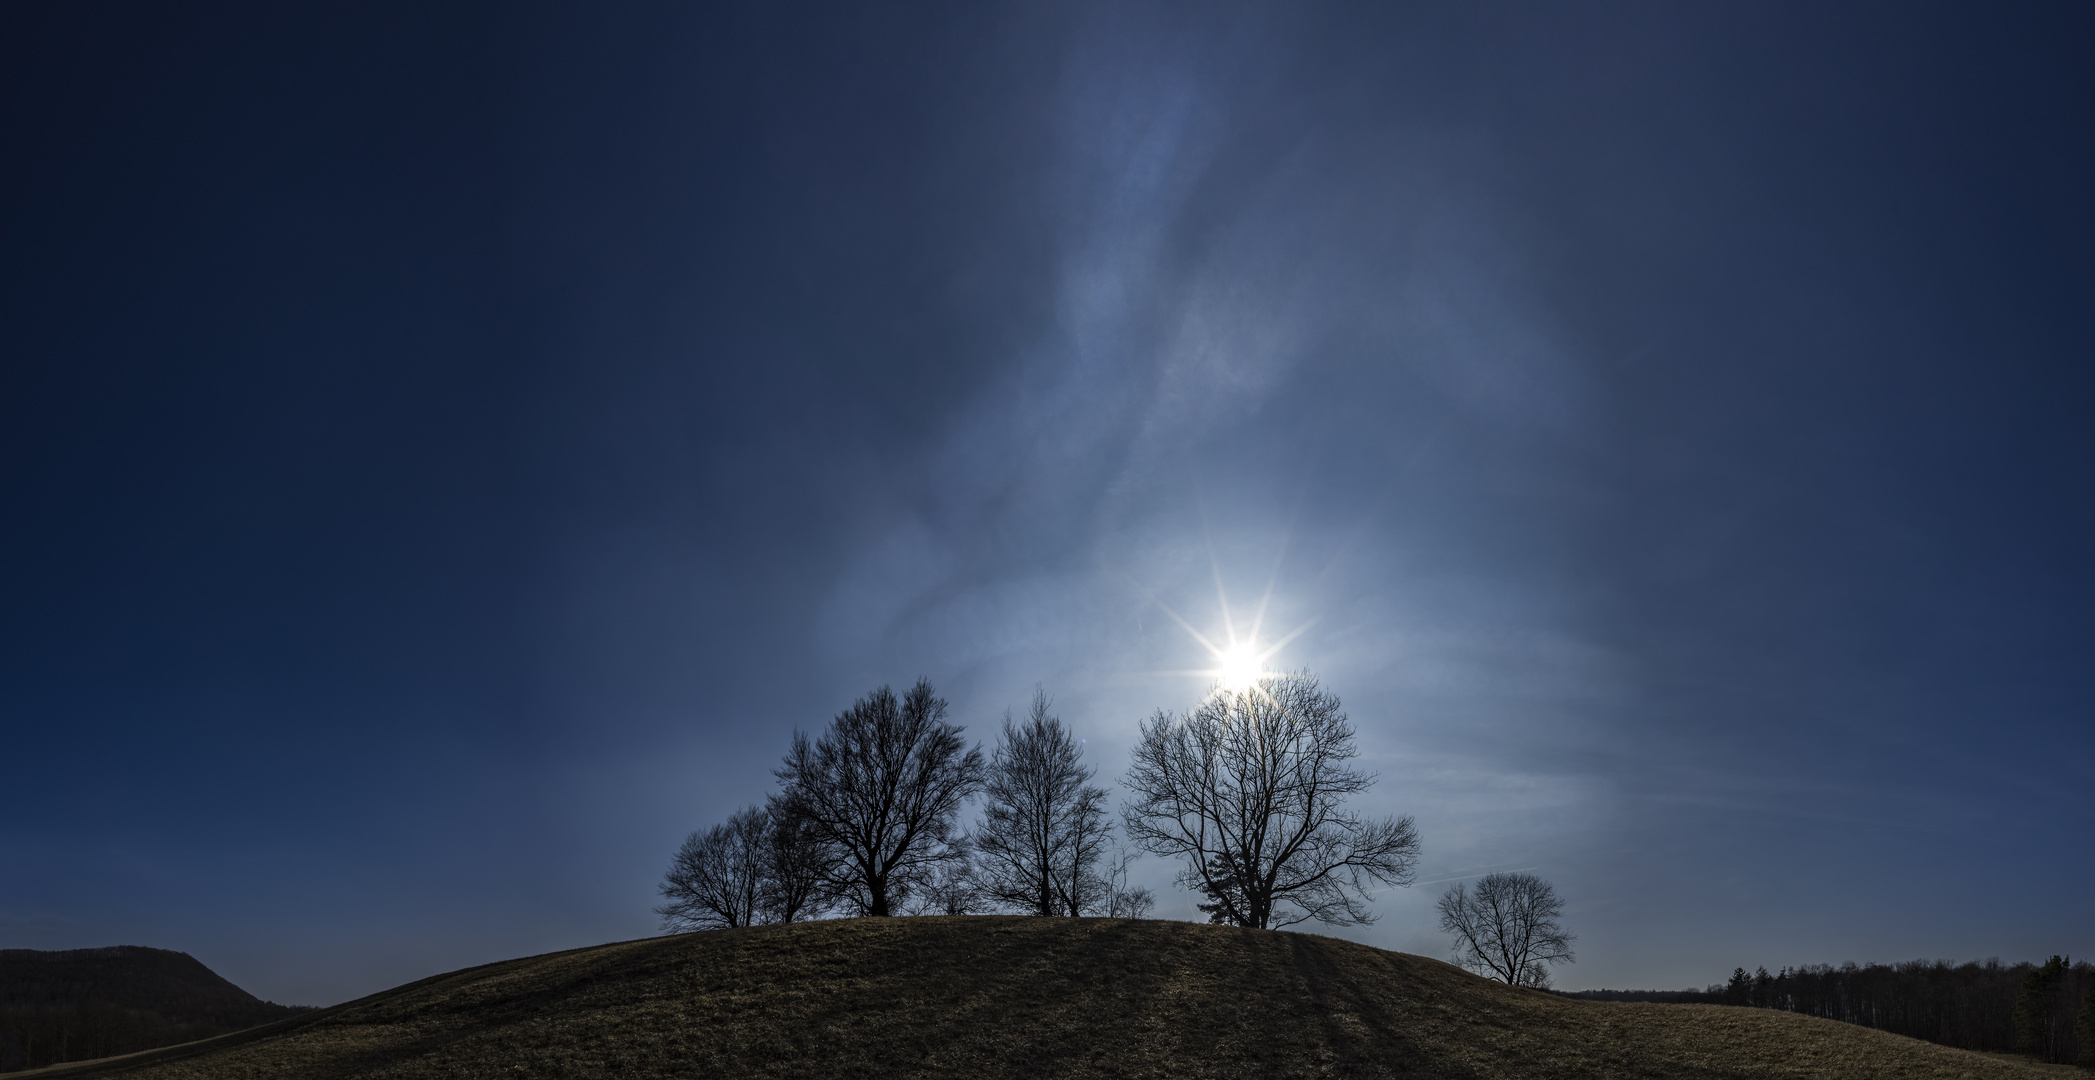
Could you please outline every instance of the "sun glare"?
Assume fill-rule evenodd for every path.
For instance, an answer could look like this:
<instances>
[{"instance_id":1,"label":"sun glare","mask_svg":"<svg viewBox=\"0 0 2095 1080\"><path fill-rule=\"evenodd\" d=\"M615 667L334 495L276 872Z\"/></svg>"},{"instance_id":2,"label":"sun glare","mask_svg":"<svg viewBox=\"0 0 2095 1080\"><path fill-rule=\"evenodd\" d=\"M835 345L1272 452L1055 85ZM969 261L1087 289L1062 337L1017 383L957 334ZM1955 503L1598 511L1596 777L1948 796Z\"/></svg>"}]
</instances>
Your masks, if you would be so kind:
<instances>
[{"instance_id":1,"label":"sun glare","mask_svg":"<svg viewBox=\"0 0 2095 1080\"><path fill-rule=\"evenodd\" d=\"M1214 694L1239 694L1259 689L1261 681L1280 674L1266 665L1276 654L1310 628L1317 620L1312 618L1276 641L1261 642L1261 633L1274 589L1270 581L1247 626L1242 626L1233 616L1221 575L1217 567L1216 586L1223 633L1210 637L1153 594L1150 599L1207 651L1214 663L1214 667L1158 673L1201 677L1210 680L1210 692Z\"/></svg>"},{"instance_id":2,"label":"sun glare","mask_svg":"<svg viewBox=\"0 0 2095 1080\"><path fill-rule=\"evenodd\" d=\"M1232 644L1217 653L1217 677L1224 688L1235 693L1251 688L1263 675L1263 658L1252 642L1247 641Z\"/></svg>"}]
</instances>

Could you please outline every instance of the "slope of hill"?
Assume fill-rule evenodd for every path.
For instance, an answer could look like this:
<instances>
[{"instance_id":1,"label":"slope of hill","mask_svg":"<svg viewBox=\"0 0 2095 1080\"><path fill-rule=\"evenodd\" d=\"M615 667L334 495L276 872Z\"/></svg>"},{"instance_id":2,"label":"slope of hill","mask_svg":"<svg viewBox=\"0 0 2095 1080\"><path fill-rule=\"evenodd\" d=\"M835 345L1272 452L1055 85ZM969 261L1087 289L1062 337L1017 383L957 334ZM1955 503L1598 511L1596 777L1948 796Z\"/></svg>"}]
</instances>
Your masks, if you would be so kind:
<instances>
[{"instance_id":1,"label":"slope of hill","mask_svg":"<svg viewBox=\"0 0 2095 1080\"><path fill-rule=\"evenodd\" d=\"M1718 1006L1590 1003L1494 984L1440 962L1312 935L1151 921L958 917L835 921L658 938L533 957L455 972L218 1040L45 1073L52 1076L120 1075L145 1080L202 1078L647 1077L1672 1077L2010 1078L2048 1076L2051 1071L1795 1014Z\"/></svg>"},{"instance_id":2,"label":"slope of hill","mask_svg":"<svg viewBox=\"0 0 2095 1080\"><path fill-rule=\"evenodd\" d=\"M134 946L63 951L0 950L0 1070L128 1052L194 1040L282 1019L301 1011L258 1000L185 953Z\"/></svg>"}]
</instances>

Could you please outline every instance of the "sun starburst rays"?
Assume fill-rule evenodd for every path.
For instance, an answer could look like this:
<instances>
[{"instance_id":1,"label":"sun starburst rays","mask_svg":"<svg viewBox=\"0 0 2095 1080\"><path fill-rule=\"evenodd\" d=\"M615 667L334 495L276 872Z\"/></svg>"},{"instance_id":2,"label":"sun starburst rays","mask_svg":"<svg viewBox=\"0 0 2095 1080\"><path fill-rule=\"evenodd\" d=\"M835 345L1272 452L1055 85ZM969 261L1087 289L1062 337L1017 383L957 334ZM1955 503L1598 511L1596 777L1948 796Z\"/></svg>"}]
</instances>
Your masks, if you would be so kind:
<instances>
[{"instance_id":1,"label":"sun starburst rays","mask_svg":"<svg viewBox=\"0 0 2095 1080\"><path fill-rule=\"evenodd\" d=\"M1177 672L1161 673L1198 676L1211 680L1214 693L1240 693L1258 690L1264 680L1282 673L1268 668L1267 664L1280 650L1299 637L1317 621L1313 617L1272 643L1262 642L1260 636L1273 593L1271 582L1265 589L1248 628L1240 636L1218 571L1216 583L1224 633L1215 637L1208 636L1161 600L1155 600L1158 606L1210 655L1213 666Z\"/></svg>"}]
</instances>

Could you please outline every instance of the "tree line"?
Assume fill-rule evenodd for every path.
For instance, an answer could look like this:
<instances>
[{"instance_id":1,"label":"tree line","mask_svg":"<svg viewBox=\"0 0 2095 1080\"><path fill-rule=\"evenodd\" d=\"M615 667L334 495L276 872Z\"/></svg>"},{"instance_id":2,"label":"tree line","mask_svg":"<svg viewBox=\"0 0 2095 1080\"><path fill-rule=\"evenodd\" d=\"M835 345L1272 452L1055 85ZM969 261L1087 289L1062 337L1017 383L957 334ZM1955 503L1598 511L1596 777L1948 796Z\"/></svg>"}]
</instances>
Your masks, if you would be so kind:
<instances>
[{"instance_id":1,"label":"tree line","mask_svg":"<svg viewBox=\"0 0 2095 1080\"><path fill-rule=\"evenodd\" d=\"M1365 819L1344 805L1374 780L1353 766L1355 734L1338 700L1307 673L1271 676L1239 690L1218 689L1190 711L1160 711L1141 723L1117 823L1076 739L1038 689L1023 720L1006 716L994 750L968 745L929 681L921 680L899 696L885 685L852 703L815 736L797 730L775 775L778 791L683 842L661 886L663 928L678 931L739 927L823 917L1012 912L1043 916L1143 917L1155 903L1149 890L1128 885L1129 868L1140 851L1177 861L1177 884L1198 894L1211 922L1268 929L1311 920L1339 926L1372 922L1367 903L1376 888L1411 884L1421 843L1412 818ZM978 796L984 805L972 828L962 829L962 815ZM1132 851L1113 837L1117 824Z\"/></svg>"},{"instance_id":2,"label":"tree line","mask_svg":"<svg viewBox=\"0 0 2095 1080\"><path fill-rule=\"evenodd\" d=\"M2028 1054L2050 1061L2095 1066L2095 965L2054 956L2044 963L1917 961L1889 964L1805 965L1776 971L1736 969L1728 981L1697 991L1586 991L1573 995L1595 999L1706 1003L1785 1010L1862 1025L1964 1049Z\"/></svg>"},{"instance_id":3,"label":"tree line","mask_svg":"<svg viewBox=\"0 0 2095 1080\"><path fill-rule=\"evenodd\" d=\"M0 1007L0 1074L63 1063L120 1055L218 1035L252 1025L248 1023L215 1024L176 1019L151 1011L104 1004L82 1004L28 1008Z\"/></svg>"}]
</instances>

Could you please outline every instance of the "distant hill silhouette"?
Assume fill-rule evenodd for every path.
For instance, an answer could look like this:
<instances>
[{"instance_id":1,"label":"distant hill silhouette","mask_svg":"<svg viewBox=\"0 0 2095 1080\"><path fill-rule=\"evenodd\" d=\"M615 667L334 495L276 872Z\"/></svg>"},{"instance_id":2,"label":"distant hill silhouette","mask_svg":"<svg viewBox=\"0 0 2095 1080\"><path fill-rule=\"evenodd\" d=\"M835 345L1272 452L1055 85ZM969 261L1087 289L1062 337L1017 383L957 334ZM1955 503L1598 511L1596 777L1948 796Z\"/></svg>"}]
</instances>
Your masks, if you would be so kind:
<instances>
[{"instance_id":1,"label":"distant hill silhouette","mask_svg":"<svg viewBox=\"0 0 2095 1080\"><path fill-rule=\"evenodd\" d=\"M577 1080L947 1078L956 1080L1328 1077L1487 1080L1750 1080L2042 1080L2052 1067L1992 1058L1834 1021L1765 1009L1582 1001L1487 981L1442 962L1309 934L1157 921L971 916L839 920L704 932L568 951L465 969L213 1040L51 1071L52 1079L257 1080L447 1080L459 1077Z\"/></svg>"},{"instance_id":2,"label":"distant hill silhouette","mask_svg":"<svg viewBox=\"0 0 2095 1080\"><path fill-rule=\"evenodd\" d=\"M64 951L0 950L0 1072L123 1054L209 1037L278 1020L305 1010L259 1000L184 953L134 945Z\"/></svg>"}]
</instances>

